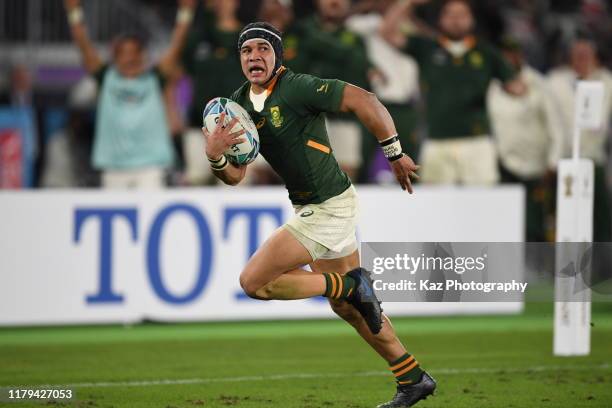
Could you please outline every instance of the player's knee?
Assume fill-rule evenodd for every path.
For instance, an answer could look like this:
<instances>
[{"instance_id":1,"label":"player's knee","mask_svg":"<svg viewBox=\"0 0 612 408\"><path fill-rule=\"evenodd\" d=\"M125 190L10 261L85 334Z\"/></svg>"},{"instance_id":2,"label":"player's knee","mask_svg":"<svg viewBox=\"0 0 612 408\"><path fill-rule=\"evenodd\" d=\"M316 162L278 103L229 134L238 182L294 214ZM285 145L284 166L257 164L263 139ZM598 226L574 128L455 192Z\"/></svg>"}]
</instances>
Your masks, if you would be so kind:
<instances>
[{"instance_id":1,"label":"player's knee","mask_svg":"<svg viewBox=\"0 0 612 408\"><path fill-rule=\"evenodd\" d=\"M352 326L356 326L360 324L361 317L357 310L351 305L347 302L342 300L341 301L335 300L330 299L329 302L332 309L336 314Z\"/></svg>"},{"instance_id":2,"label":"player's knee","mask_svg":"<svg viewBox=\"0 0 612 408\"><path fill-rule=\"evenodd\" d=\"M266 284L262 284L261 282L253 278L253 275L243 272L240 276L239 282L242 288L246 295L254 299L263 300L270 300L271 296L272 288L270 287L270 283Z\"/></svg>"},{"instance_id":3,"label":"player's knee","mask_svg":"<svg viewBox=\"0 0 612 408\"><path fill-rule=\"evenodd\" d=\"M258 282L249 275L243 272L240 276L240 284L243 290L249 297L258 299L257 293L262 287L261 283Z\"/></svg>"}]
</instances>

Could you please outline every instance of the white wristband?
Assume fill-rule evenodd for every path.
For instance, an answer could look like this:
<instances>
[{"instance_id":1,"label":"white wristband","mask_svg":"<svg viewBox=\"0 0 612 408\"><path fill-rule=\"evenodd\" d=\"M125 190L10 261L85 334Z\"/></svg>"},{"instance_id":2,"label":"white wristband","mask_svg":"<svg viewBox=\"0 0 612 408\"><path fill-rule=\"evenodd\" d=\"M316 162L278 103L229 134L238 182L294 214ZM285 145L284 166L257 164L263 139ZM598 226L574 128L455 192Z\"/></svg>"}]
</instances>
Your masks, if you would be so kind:
<instances>
[{"instance_id":1,"label":"white wristband","mask_svg":"<svg viewBox=\"0 0 612 408\"><path fill-rule=\"evenodd\" d=\"M402 149L400 141L398 141L400 140L396 141L391 144L382 147L383 152L386 158L391 158L399 155L402 153Z\"/></svg>"},{"instance_id":2,"label":"white wristband","mask_svg":"<svg viewBox=\"0 0 612 408\"><path fill-rule=\"evenodd\" d=\"M81 7L76 7L69 11L67 15L69 24L72 26L79 24L83 21L83 11Z\"/></svg>"},{"instance_id":3,"label":"white wristband","mask_svg":"<svg viewBox=\"0 0 612 408\"><path fill-rule=\"evenodd\" d=\"M402 157L403 153L401 143L397 134L379 142L383 151L384 156L389 160L392 161L396 160Z\"/></svg>"},{"instance_id":4,"label":"white wristband","mask_svg":"<svg viewBox=\"0 0 612 408\"><path fill-rule=\"evenodd\" d=\"M217 161L214 161L209 159L210 164L213 171L221 171L225 169L229 164L229 162L226 157L227 156L223 155L222 158Z\"/></svg>"},{"instance_id":5,"label":"white wristband","mask_svg":"<svg viewBox=\"0 0 612 408\"><path fill-rule=\"evenodd\" d=\"M176 18L176 22L179 24L189 24L193 21L194 13L192 9L185 7L183 7L178 10Z\"/></svg>"}]
</instances>

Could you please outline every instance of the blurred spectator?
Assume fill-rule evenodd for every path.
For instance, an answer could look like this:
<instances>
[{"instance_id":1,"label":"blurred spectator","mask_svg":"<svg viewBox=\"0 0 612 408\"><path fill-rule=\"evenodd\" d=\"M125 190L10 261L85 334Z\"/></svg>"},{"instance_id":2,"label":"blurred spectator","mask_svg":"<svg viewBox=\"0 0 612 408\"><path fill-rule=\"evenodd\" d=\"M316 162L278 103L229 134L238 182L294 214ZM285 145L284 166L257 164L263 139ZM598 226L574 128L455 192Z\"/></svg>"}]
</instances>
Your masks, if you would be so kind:
<instances>
[{"instance_id":1,"label":"blurred spectator","mask_svg":"<svg viewBox=\"0 0 612 408\"><path fill-rule=\"evenodd\" d=\"M563 151L563 135L559 115L544 77L524 62L523 52L516 41L508 39L503 44L503 55L510 61L530 91L523 96L512 96L503 90L499 82L494 82L489 90L487 103L499 154L501 181L507 183L522 183L526 190L526 239L530 242L546 242L546 212L549 200L555 200L547 192L554 189L552 176Z\"/></svg>"},{"instance_id":2,"label":"blurred spectator","mask_svg":"<svg viewBox=\"0 0 612 408\"><path fill-rule=\"evenodd\" d=\"M202 124L202 114L204 107L208 101L216 97L229 97L245 80L241 70L236 47L242 24L237 17L238 8L240 4L239 0L206 0L204 12L200 20L195 24L190 32L185 49L182 55L183 66L191 78L193 84L194 92L188 116L188 125L189 129L184 136L184 150L186 165L186 179L189 184L202 184L216 179L212 175L209 164L204 155L204 142L201 130Z\"/></svg>"},{"instance_id":3,"label":"blurred spectator","mask_svg":"<svg viewBox=\"0 0 612 408\"><path fill-rule=\"evenodd\" d=\"M34 93L32 76L28 66L21 64L16 64L10 68L8 92L0 94L0 107L6 107L1 111L0 122L0 188L11 188L34 187L38 182L38 175L41 167L42 155L39 155L41 114L37 106L38 95Z\"/></svg>"},{"instance_id":4,"label":"blurred spectator","mask_svg":"<svg viewBox=\"0 0 612 408\"><path fill-rule=\"evenodd\" d=\"M597 38L599 44L606 45L602 47L598 47L598 51L600 55L608 64L612 63L611 59L612 31L612 15L610 14L612 10L612 1L608 1L606 5L605 0L584 0L582 4L582 21L587 31L593 34L593 38Z\"/></svg>"},{"instance_id":5,"label":"blurred spectator","mask_svg":"<svg viewBox=\"0 0 612 408\"><path fill-rule=\"evenodd\" d=\"M548 63L547 56L546 44L543 40L544 36L543 29L544 31L543 17L545 13L543 2L527 0L516 0L512 2L504 2L501 12L504 18L505 24L505 34L518 42L522 51L524 60L531 66L539 70L546 68Z\"/></svg>"},{"instance_id":6,"label":"blurred spectator","mask_svg":"<svg viewBox=\"0 0 612 408\"><path fill-rule=\"evenodd\" d=\"M189 80L186 76L182 75L175 78L171 78L168 80L164 90L164 99L168 124L174 151L174 164L168 174L167 181L169 186L183 186L188 183L185 178L185 173L186 169L185 165L183 135L186 128L187 110L191 103L191 84Z\"/></svg>"},{"instance_id":7,"label":"blurred spectator","mask_svg":"<svg viewBox=\"0 0 612 408\"><path fill-rule=\"evenodd\" d=\"M354 54L355 48L351 41L338 41L337 35L328 31L321 31L318 24L311 24L317 18L309 17L296 20L293 10L293 0L262 0L257 18L261 21L267 21L283 32L283 42L284 52L283 65L297 73L309 73L313 68L313 62L323 60L330 64L345 65L354 58L359 58L364 56Z\"/></svg>"},{"instance_id":8,"label":"blurred spectator","mask_svg":"<svg viewBox=\"0 0 612 408\"><path fill-rule=\"evenodd\" d=\"M406 35L400 29L401 20L411 13L413 5L424 4L427 0L398 1L386 14L382 29L383 36L401 50L413 56L418 63L427 112L428 138L424 144L420 159L422 167L421 180L426 183L459 183L473 185L493 185L499 178L495 146L489 135L490 128L486 110L486 95L490 82L495 78L502 80L504 91L517 95L525 94L525 86L519 79L515 79L516 74L496 49L473 35L474 21L469 3L465 0L451 0L443 2L439 19L440 36L436 39L418 35Z\"/></svg>"},{"instance_id":9,"label":"blurred spectator","mask_svg":"<svg viewBox=\"0 0 612 408\"><path fill-rule=\"evenodd\" d=\"M145 42L137 33L119 36L113 44L113 64L104 64L88 37L79 0L64 0L74 41L81 51L84 67L95 76L99 86L99 96L93 154L93 166L102 171L102 185L107 188L161 188L164 184L164 170L174 162L163 96L164 81L176 74L178 58L194 13L195 0L179 0L180 9L177 15L177 23L170 46L155 67L147 69L145 63Z\"/></svg>"},{"instance_id":10,"label":"blurred spectator","mask_svg":"<svg viewBox=\"0 0 612 408\"><path fill-rule=\"evenodd\" d=\"M418 68L413 58L400 52L386 42L380 34L381 27L383 20L382 16L392 4L392 0L365 0L358 3L352 11L360 13L351 16L347 21L347 28L361 35L365 42L369 58L381 74L372 81L372 88L392 116L404 150L408 155L414 158L418 157L419 143L416 128L417 119L416 102L418 95ZM370 163L368 152L374 152L382 154L374 138L365 138L362 142L370 148L364 149L364 163ZM387 174L386 179L395 180L386 160L384 160L384 169L372 169L377 181L384 181ZM382 170L383 174L375 171Z\"/></svg>"},{"instance_id":11,"label":"blurred spectator","mask_svg":"<svg viewBox=\"0 0 612 408\"><path fill-rule=\"evenodd\" d=\"M562 123L565 130L565 157L570 157L574 124L575 87L577 81L584 80L601 81L605 87L604 114L604 123L600 130L583 130L580 149L580 157L592 159L595 164L595 186L593 238L595 242L603 242L610 241L612 236L612 224L610 210L610 200L606 182L606 166L609 159L606 149L610 133L610 121L612 117L612 73L607 69L601 66L598 60L596 46L593 41L586 39L577 39L570 45L569 64L549 72L549 83L555 99L559 106L562 117Z\"/></svg>"},{"instance_id":12,"label":"blurred spectator","mask_svg":"<svg viewBox=\"0 0 612 408\"><path fill-rule=\"evenodd\" d=\"M99 173L92 166L90 159L93 144L95 120L94 114L97 100L97 83L92 77L85 77L72 88L68 97L68 116L65 126L50 134L45 144L45 163L41 179L41 186L55 188L82 187L92 187L99 186Z\"/></svg>"},{"instance_id":13,"label":"blurred spectator","mask_svg":"<svg viewBox=\"0 0 612 408\"><path fill-rule=\"evenodd\" d=\"M16 64L10 68L10 88L7 93L0 95L0 104L15 107L31 107L34 101L34 97L32 80L32 76L28 67L23 64Z\"/></svg>"},{"instance_id":14,"label":"blurred spectator","mask_svg":"<svg viewBox=\"0 0 612 408\"><path fill-rule=\"evenodd\" d=\"M257 18L261 21L266 21L274 26L283 33L283 38L295 27L294 23L294 14L292 6L292 0L262 0L258 12ZM283 61L285 65L286 55Z\"/></svg>"},{"instance_id":15,"label":"blurred spectator","mask_svg":"<svg viewBox=\"0 0 612 408\"><path fill-rule=\"evenodd\" d=\"M349 14L351 4L350 0L316 0L317 14L301 22L302 44L299 50L307 55L306 62L303 71L322 78L333 78L342 80L370 90L370 81L369 77L373 72L373 66L368 59L365 45L361 37L346 27L345 22ZM365 131L355 119L349 114L328 115L327 126L333 151L342 169L353 179L357 178L358 171L362 164L362 135ZM329 48L326 44L332 44Z\"/></svg>"},{"instance_id":16,"label":"blurred spectator","mask_svg":"<svg viewBox=\"0 0 612 408\"><path fill-rule=\"evenodd\" d=\"M296 72L307 73L309 53L303 47L308 44L305 37L306 35L301 24L294 21L295 17L292 5L292 0L262 0L258 15L258 20L268 22L274 26L283 33L283 44L284 52L283 65Z\"/></svg>"}]
</instances>

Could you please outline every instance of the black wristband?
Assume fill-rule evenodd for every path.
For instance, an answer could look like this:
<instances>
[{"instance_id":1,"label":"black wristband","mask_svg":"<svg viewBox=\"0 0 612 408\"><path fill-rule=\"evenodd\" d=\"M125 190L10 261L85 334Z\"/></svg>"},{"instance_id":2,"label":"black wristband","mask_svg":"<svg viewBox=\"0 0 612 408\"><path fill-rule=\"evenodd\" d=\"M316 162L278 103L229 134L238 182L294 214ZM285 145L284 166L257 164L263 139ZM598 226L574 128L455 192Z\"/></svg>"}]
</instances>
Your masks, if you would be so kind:
<instances>
[{"instance_id":1,"label":"black wristband","mask_svg":"<svg viewBox=\"0 0 612 408\"><path fill-rule=\"evenodd\" d=\"M403 153L400 154L389 158L388 159L389 162L393 162L398 160L405 156L405 154Z\"/></svg>"},{"instance_id":2,"label":"black wristband","mask_svg":"<svg viewBox=\"0 0 612 408\"><path fill-rule=\"evenodd\" d=\"M379 142L380 146L383 147L390 145L398 141L399 141L399 136L397 135L394 136L389 138L381 142Z\"/></svg>"}]
</instances>

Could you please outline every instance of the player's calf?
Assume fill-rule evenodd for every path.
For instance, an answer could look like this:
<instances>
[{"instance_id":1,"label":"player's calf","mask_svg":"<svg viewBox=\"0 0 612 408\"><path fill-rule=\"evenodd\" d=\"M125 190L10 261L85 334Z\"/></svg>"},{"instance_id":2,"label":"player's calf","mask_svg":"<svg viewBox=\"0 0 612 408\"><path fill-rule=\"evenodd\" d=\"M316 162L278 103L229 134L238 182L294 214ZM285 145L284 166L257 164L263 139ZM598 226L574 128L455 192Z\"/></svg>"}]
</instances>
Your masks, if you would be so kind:
<instances>
[{"instance_id":1,"label":"player's calf","mask_svg":"<svg viewBox=\"0 0 612 408\"><path fill-rule=\"evenodd\" d=\"M383 319L382 314L382 309L374 291L371 278L369 272L363 268L356 268L344 275L333 273L323 274L326 281L326 288L324 296L334 299L344 299L354 307L364 319L371 332L376 335L381 331Z\"/></svg>"},{"instance_id":2,"label":"player's calf","mask_svg":"<svg viewBox=\"0 0 612 408\"><path fill-rule=\"evenodd\" d=\"M359 313L351 304L344 300L336 300L330 298L329 301L331 307L335 314L341 318L356 329L360 329L359 328L363 321L363 319Z\"/></svg>"}]
</instances>

